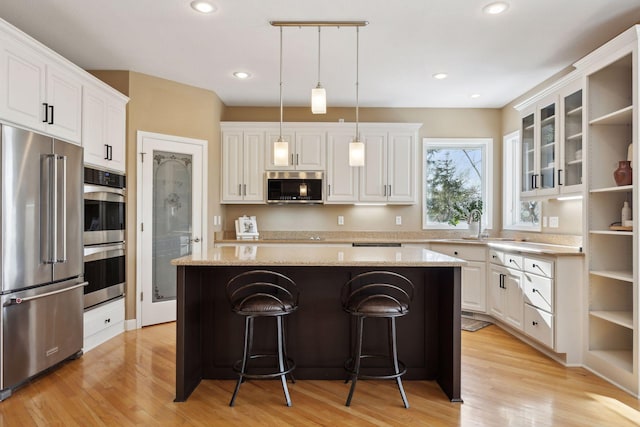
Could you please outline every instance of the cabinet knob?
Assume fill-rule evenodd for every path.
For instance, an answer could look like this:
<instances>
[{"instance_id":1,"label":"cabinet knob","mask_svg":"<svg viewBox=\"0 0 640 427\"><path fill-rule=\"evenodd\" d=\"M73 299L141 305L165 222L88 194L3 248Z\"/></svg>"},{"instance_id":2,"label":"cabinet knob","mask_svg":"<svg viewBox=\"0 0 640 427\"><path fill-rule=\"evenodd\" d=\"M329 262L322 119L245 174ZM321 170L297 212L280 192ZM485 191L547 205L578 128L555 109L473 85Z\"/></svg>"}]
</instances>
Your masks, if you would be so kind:
<instances>
[{"instance_id":1,"label":"cabinet knob","mask_svg":"<svg viewBox=\"0 0 640 427\"><path fill-rule=\"evenodd\" d=\"M498 257L496 255L492 255L492 258L495 259Z\"/></svg>"},{"instance_id":2,"label":"cabinet knob","mask_svg":"<svg viewBox=\"0 0 640 427\"><path fill-rule=\"evenodd\" d=\"M107 324L108 324L112 321L110 320L112 319L109 318L105 319L104 323Z\"/></svg>"},{"instance_id":3,"label":"cabinet knob","mask_svg":"<svg viewBox=\"0 0 640 427\"><path fill-rule=\"evenodd\" d=\"M454 254L457 255L458 255L458 251L454 251Z\"/></svg>"},{"instance_id":4,"label":"cabinet knob","mask_svg":"<svg viewBox=\"0 0 640 427\"><path fill-rule=\"evenodd\" d=\"M534 263L532 264L533 268L538 268L538 265Z\"/></svg>"},{"instance_id":5,"label":"cabinet knob","mask_svg":"<svg viewBox=\"0 0 640 427\"><path fill-rule=\"evenodd\" d=\"M537 289L533 288L532 291L534 293L538 292L537 291Z\"/></svg>"},{"instance_id":6,"label":"cabinet knob","mask_svg":"<svg viewBox=\"0 0 640 427\"><path fill-rule=\"evenodd\" d=\"M539 325L538 324L538 322L536 321L532 321L532 325L535 326Z\"/></svg>"}]
</instances>

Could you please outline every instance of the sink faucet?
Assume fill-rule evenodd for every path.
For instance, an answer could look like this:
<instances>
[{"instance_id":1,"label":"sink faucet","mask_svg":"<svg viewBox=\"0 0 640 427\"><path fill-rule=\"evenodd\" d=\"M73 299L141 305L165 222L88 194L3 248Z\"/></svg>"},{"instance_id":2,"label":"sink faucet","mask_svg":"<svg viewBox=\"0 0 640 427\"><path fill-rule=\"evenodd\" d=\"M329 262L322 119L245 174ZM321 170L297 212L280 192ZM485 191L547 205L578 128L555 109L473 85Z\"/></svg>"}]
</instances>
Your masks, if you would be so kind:
<instances>
[{"instance_id":1,"label":"sink faucet","mask_svg":"<svg viewBox=\"0 0 640 427\"><path fill-rule=\"evenodd\" d=\"M477 239L479 240L481 239L482 227L482 222L481 220L482 216L482 212L478 209L472 209L469 213L468 219L468 223L471 224L471 223L474 219L477 220L478 224L478 230Z\"/></svg>"}]
</instances>

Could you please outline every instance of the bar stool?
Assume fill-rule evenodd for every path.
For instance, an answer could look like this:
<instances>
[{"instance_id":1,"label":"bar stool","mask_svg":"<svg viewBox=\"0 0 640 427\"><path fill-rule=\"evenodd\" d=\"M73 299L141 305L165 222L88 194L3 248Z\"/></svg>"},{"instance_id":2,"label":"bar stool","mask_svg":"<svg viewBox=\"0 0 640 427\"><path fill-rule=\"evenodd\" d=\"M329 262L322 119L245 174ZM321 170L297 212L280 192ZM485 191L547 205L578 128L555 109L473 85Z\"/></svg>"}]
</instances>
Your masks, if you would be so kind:
<instances>
[{"instance_id":1,"label":"bar stool","mask_svg":"<svg viewBox=\"0 0 640 427\"><path fill-rule=\"evenodd\" d=\"M280 273L264 270L254 270L239 274L231 279L226 286L226 293L233 312L245 317L244 346L243 357L235 362L233 368L239 375L237 383L229 405L233 406L241 384L246 379L262 379L280 377L282 384L287 406L292 406L286 380L286 375L290 376L292 383L296 381L291 373L295 367L293 360L287 357L283 321L283 317L292 313L298 308L299 293L295 281ZM277 329L277 349L275 353L263 354L252 354L254 320L261 317L275 317ZM266 373L250 372L248 364L252 359L277 358L277 370Z\"/></svg>"},{"instance_id":2,"label":"bar stool","mask_svg":"<svg viewBox=\"0 0 640 427\"><path fill-rule=\"evenodd\" d=\"M357 275L343 285L341 295L342 308L351 315L352 321L356 321L356 340L352 347L350 357L345 363L345 370L350 374L345 383L352 382L345 406L350 406L357 380L362 379L395 379L401 395L405 408L409 406L400 376L406 374L406 365L397 358L396 319L409 313L409 306L414 294L414 284L404 276L395 272L383 271L371 271ZM387 318L389 351L388 355L368 354L362 354L364 322L366 318ZM361 361L368 358L379 358L389 360L392 367L392 373L385 375L366 375L361 372Z\"/></svg>"}]
</instances>

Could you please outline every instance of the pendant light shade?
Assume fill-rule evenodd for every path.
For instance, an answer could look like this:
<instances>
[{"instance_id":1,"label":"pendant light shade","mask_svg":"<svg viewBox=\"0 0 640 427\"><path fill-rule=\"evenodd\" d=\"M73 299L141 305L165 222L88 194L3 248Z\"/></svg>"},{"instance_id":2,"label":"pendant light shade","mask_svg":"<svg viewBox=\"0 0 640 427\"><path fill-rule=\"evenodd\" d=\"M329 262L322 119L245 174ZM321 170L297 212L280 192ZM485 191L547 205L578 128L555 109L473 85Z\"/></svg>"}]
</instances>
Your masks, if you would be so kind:
<instances>
[{"instance_id":1,"label":"pendant light shade","mask_svg":"<svg viewBox=\"0 0 640 427\"><path fill-rule=\"evenodd\" d=\"M282 42L283 38L282 27L280 27L280 80L279 84L280 102L280 119L279 138L273 145L274 152L273 153L273 162L275 166L288 166L289 152L289 143L283 139L282 135L283 113L283 89L282 70L283 58L282 49L283 44Z\"/></svg>"},{"instance_id":2,"label":"pendant light shade","mask_svg":"<svg viewBox=\"0 0 640 427\"><path fill-rule=\"evenodd\" d=\"M316 88L312 89L311 100L311 108L313 114L326 114L326 91L322 86L320 82L320 69L321 61L320 63L321 53L321 28L322 27L318 26L318 82Z\"/></svg>"},{"instance_id":3,"label":"pendant light shade","mask_svg":"<svg viewBox=\"0 0 640 427\"><path fill-rule=\"evenodd\" d=\"M359 27L356 27L356 134L353 140L349 145L349 166L356 167L364 166L365 160L365 148L364 143L360 141L359 128Z\"/></svg>"}]
</instances>

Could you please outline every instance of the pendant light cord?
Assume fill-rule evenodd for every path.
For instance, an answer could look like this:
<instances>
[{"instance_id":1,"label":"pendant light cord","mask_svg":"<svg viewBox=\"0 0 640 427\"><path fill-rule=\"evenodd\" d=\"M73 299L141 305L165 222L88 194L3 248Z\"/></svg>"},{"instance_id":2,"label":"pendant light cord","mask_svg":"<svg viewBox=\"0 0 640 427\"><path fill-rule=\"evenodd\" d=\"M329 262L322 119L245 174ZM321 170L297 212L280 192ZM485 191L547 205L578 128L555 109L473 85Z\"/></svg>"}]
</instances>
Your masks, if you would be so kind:
<instances>
[{"instance_id":1,"label":"pendant light cord","mask_svg":"<svg viewBox=\"0 0 640 427\"><path fill-rule=\"evenodd\" d=\"M280 95L280 130L279 141L282 141L282 134L283 112L283 83L282 79L283 57L283 27L280 27L280 70L279 77L280 83L279 81Z\"/></svg>"},{"instance_id":2,"label":"pendant light cord","mask_svg":"<svg viewBox=\"0 0 640 427\"><path fill-rule=\"evenodd\" d=\"M356 141L360 141L359 134L359 126L358 128L359 122L359 27L356 27Z\"/></svg>"},{"instance_id":3,"label":"pendant light cord","mask_svg":"<svg viewBox=\"0 0 640 427\"><path fill-rule=\"evenodd\" d=\"M320 82L321 62L321 28L322 27L318 26L318 87L320 87Z\"/></svg>"}]
</instances>

